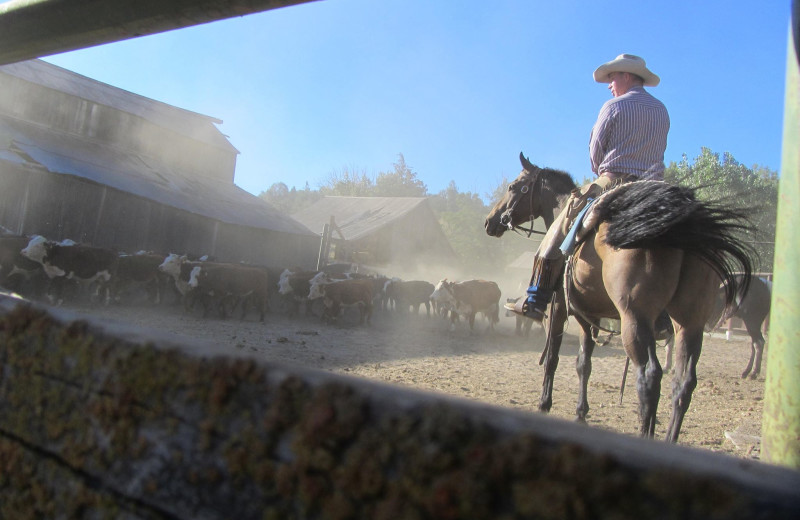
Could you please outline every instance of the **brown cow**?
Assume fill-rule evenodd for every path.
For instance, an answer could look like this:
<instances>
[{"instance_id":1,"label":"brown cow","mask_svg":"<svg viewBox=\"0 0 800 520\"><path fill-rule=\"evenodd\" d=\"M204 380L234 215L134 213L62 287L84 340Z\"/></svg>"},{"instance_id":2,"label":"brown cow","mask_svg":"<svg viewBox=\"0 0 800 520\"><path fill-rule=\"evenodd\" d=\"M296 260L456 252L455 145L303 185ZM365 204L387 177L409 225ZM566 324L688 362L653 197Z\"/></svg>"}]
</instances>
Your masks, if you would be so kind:
<instances>
[{"instance_id":1,"label":"brown cow","mask_svg":"<svg viewBox=\"0 0 800 520\"><path fill-rule=\"evenodd\" d=\"M450 306L451 312L451 328L454 328L457 315L463 315L468 317L471 332L474 328L475 315L478 311L486 314L490 321L489 329L494 330L494 324L499 322L499 303L501 292L496 282L481 280L471 280L460 282L453 282L443 279L437 285L431 296L431 300Z\"/></svg>"},{"instance_id":2,"label":"brown cow","mask_svg":"<svg viewBox=\"0 0 800 520\"><path fill-rule=\"evenodd\" d=\"M426 307L427 316L430 317L431 301L431 296L436 287L430 282L419 280L404 281L400 280L392 280L386 282L384 290L386 294L386 298L393 302L396 309L398 309L402 312L408 312L410 308L414 310L415 314L419 313L420 304Z\"/></svg>"},{"instance_id":3,"label":"brown cow","mask_svg":"<svg viewBox=\"0 0 800 520\"><path fill-rule=\"evenodd\" d=\"M203 263L192 268L189 284L192 290L202 295L212 295L217 298L219 314L222 319L226 318L228 304L234 309L238 304L242 305L241 319L245 319L248 308L248 304L252 303L260 315L260 321L264 322L265 314L269 309L269 276L267 270L259 267L237 264L212 264Z\"/></svg>"},{"instance_id":4,"label":"brown cow","mask_svg":"<svg viewBox=\"0 0 800 520\"><path fill-rule=\"evenodd\" d=\"M335 321L343 311L343 307L358 306L360 314L359 324L370 323L373 306L373 284L371 279L348 279L320 285L324 305L323 318L327 321Z\"/></svg>"}]
</instances>

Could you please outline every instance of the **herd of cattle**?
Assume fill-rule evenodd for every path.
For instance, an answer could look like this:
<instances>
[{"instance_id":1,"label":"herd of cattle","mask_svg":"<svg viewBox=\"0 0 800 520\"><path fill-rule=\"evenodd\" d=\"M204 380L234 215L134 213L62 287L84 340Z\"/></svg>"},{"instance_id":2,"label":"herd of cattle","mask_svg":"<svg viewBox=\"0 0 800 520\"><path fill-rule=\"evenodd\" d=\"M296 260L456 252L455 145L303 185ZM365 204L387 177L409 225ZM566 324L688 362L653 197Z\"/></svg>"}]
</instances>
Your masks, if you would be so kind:
<instances>
[{"instance_id":1,"label":"herd of cattle","mask_svg":"<svg viewBox=\"0 0 800 520\"><path fill-rule=\"evenodd\" d=\"M495 282L482 280L450 281L444 279L435 285L425 280L403 280L384 276L347 272L338 264L319 271L290 268L279 269L235 263L224 263L174 254L162 255L146 252L129 254L66 240L58 242L39 236L0 235L0 287L33 299L57 305L70 301L82 301L97 304L123 304L131 300L131 295L140 295L155 304L170 300L181 303L189 313L200 308L204 317L213 312L223 319L239 311L242 320L253 310L262 322L270 310L270 301L278 302L294 316L304 304L306 314L311 314L314 303L322 301L322 319L333 322L343 313L345 307L358 307L360 323L369 323L374 308L418 313L423 305L429 317L433 313L450 317L453 327L460 316L465 317L473 331L476 314L481 313L488 319L490 329L499 321L500 289Z\"/></svg>"}]
</instances>

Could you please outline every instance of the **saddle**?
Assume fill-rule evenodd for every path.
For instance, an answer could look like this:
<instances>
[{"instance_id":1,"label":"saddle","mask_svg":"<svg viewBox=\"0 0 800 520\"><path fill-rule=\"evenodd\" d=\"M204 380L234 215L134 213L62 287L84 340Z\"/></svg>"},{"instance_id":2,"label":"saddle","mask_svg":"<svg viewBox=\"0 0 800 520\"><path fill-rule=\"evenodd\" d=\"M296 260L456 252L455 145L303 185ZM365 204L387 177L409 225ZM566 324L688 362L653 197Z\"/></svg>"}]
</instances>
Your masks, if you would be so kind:
<instances>
[{"instance_id":1,"label":"saddle","mask_svg":"<svg viewBox=\"0 0 800 520\"><path fill-rule=\"evenodd\" d=\"M602 176L582 190L575 190L572 194L568 206L567 214L563 224L562 231L565 237L560 247L561 252L565 257L569 257L588 234L598 224L599 216L594 210L595 203L622 185L635 180L633 176L626 176L612 180Z\"/></svg>"}]
</instances>

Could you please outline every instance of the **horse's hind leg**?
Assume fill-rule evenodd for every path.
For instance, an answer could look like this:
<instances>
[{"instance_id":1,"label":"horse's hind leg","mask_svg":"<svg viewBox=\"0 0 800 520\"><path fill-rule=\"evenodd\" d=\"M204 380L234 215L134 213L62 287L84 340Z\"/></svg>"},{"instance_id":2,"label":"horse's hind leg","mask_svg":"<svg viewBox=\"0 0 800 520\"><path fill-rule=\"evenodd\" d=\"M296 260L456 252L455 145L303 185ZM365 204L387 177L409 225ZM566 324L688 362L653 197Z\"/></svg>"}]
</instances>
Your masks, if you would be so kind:
<instances>
[{"instance_id":1,"label":"horse's hind leg","mask_svg":"<svg viewBox=\"0 0 800 520\"><path fill-rule=\"evenodd\" d=\"M665 348L665 362L664 371L669 372L672 368L673 355L674 345L674 335L673 335L666 339Z\"/></svg>"},{"instance_id":2,"label":"horse's hind leg","mask_svg":"<svg viewBox=\"0 0 800 520\"><path fill-rule=\"evenodd\" d=\"M592 364L591 357L596 344L593 332L592 327L582 319L578 318L578 321L582 329L580 351L576 361L576 369L580 380L579 397L576 412L577 421L584 422L589 411L588 398L588 383L592 368Z\"/></svg>"},{"instance_id":3,"label":"horse's hind leg","mask_svg":"<svg viewBox=\"0 0 800 520\"><path fill-rule=\"evenodd\" d=\"M645 437L653 437L655 428L657 407L660 397L662 369L656 355L654 334L652 327L645 320L630 316L622 316L621 333L623 344L628 355L635 364L637 371L637 390L639 398L640 434Z\"/></svg>"},{"instance_id":4,"label":"horse's hind leg","mask_svg":"<svg viewBox=\"0 0 800 520\"><path fill-rule=\"evenodd\" d=\"M760 372L762 358L765 341L760 329L760 324L752 324L749 322L745 322L746 327L751 339L751 352L749 361L741 376L743 379L748 377L749 374L751 379L756 379Z\"/></svg>"},{"instance_id":5,"label":"horse's hind leg","mask_svg":"<svg viewBox=\"0 0 800 520\"><path fill-rule=\"evenodd\" d=\"M667 442L677 442L683 419L690 405L693 392L697 384L697 377L696 368L702 347L703 329L690 333L683 329L676 331L676 354L675 373L672 385L672 394L673 408L666 436Z\"/></svg>"}]
</instances>

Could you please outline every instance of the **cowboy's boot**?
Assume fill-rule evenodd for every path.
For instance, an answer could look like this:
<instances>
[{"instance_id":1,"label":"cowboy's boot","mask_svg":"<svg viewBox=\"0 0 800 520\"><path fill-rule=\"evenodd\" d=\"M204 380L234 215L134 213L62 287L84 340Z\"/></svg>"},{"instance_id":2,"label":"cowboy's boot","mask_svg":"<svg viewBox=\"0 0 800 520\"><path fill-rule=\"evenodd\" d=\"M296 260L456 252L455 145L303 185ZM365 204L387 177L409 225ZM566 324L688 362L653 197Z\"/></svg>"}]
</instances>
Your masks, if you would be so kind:
<instances>
[{"instance_id":1,"label":"cowboy's boot","mask_svg":"<svg viewBox=\"0 0 800 520\"><path fill-rule=\"evenodd\" d=\"M536 256L530 286L527 290L527 298L521 298L511 307L506 307L511 311L530 318L536 321L542 321L545 317L546 309L561 278L565 261L563 256L553 259L540 258Z\"/></svg>"}]
</instances>

